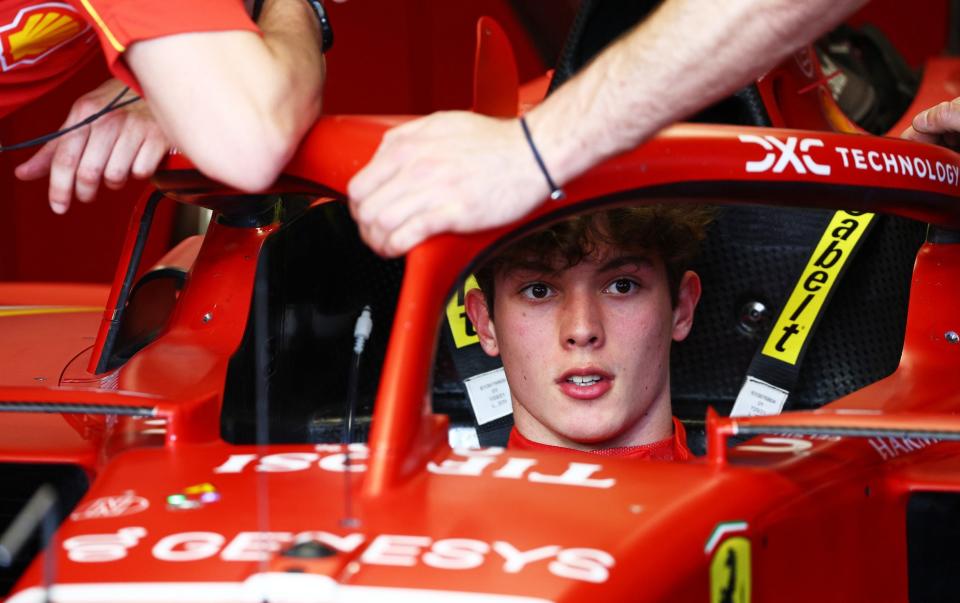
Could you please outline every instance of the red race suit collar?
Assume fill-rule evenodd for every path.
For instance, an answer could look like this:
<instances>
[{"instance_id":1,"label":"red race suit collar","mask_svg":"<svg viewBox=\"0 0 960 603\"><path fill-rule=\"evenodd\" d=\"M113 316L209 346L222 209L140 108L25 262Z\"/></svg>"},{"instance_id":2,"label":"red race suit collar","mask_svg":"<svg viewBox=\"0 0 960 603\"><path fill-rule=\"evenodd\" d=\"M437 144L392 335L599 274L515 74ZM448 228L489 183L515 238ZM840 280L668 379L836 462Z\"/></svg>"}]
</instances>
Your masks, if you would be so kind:
<instances>
[{"instance_id":1,"label":"red race suit collar","mask_svg":"<svg viewBox=\"0 0 960 603\"><path fill-rule=\"evenodd\" d=\"M674 432L672 436L663 440L641 445L581 451L558 446L549 445L531 441L525 437L514 427L511 431L507 447L512 450L555 451L634 459L645 459L669 461L685 461L691 458L692 454L687 446L685 428L675 416L673 420Z\"/></svg>"}]
</instances>

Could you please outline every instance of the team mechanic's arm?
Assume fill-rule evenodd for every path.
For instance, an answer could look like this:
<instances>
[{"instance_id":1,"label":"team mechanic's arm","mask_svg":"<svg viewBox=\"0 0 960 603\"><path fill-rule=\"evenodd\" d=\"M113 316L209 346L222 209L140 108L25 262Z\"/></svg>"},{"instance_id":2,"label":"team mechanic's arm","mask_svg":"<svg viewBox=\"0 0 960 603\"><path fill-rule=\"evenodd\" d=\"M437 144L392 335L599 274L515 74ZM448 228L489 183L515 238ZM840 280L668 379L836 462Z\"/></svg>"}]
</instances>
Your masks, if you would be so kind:
<instances>
[{"instance_id":1,"label":"team mechanic's arm","mask_svg":"<svg viewBox=\"0 0 960 603\"><path fill-rule=\"evenodd\" d=\"M534 139L553 178L563 184L608 157L634 147L665 126L735 91L862 5L866 0L668 0L651 16L600 54L590 65L526 116ZM465 112L445 112L421 118L388 132L371 162L350 183L351 208L367 243L384 255L400 255L430 235L447 230L466 232L502 225L527 213L550 192L516 121L491 118Z\"/></svg>"},{"instance_id":2,"label":"team mechanic's arm","mask_svg":"<svg viewBox=\"0 0 960 603\"><path fill-rule=\"evenodd\" d=\"M321 51L321 34L316 18L305 0L266 0L257 23L263 35L242 31L234 31L179 34L138 42L130 46L124 56L144 91L152 112L164 131L204 174L244 191L256 192L269 186L289 160L303 135L319 114L326 66Z\"/></svg>"}]
</instances>

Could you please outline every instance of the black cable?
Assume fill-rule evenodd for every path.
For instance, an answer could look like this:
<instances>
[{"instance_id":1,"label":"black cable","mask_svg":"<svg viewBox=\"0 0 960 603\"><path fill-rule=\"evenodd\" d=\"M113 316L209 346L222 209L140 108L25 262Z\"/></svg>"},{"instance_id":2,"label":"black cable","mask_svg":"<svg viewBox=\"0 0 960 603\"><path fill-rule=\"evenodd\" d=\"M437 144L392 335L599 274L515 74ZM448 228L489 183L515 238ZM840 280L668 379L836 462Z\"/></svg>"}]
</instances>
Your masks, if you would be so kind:
<instances>
[{"instance_id":1,"label":"black cable","mask_svg":"<svg viewBox=\"0 0 960 603\"><path fill-rule=\"evenodd\" d=\"M353 443L354 421L357 403L360 365L361 357L372 330L372 308L365 304L355 324L354 335L353 361L348 378L347 399L345 416L342 433L342 443L346 445Z\"/></svg>"},{"instance_id":2,"label":"black cable","mask_svg":"<svg viewBox=\"0 0 960 603\"><path fill-rule=\"evenodd\" d=\"M353 443L354 435L354 426L357 401L357 391L358 387L361 358L361 354L353 353L353 359L348 377L348 393L346 413L342 431L341 443L348 445Z\"/></svg>"},{"instance_id":3,"label":"black cable","mask_svg":"<svg viewBox=\"0 0 960 603\"><path fill-rule=\"evenodd\" d=\"M352 488L351 446L353 439L354 420L361 359L361 353L354 352L353 361L348 379L348 398L346 414L343 427L342 440L344 448L344 517L341 521L341 526L347 528L354 528L359 526L359 521L354 515Z\"/></svg>"},{"instance_id":4,"label":"black cable","mask_svg":"<svg viewBox=\"0 0 960 603\"><path fill-rule=\"evenodd\" d=\"M141 100L141 97L137 96L122 102L119 102L129 90L129 87L125 87L121 92L102 109L74 125L54 132L49 133L33 139L7 146L0 146L0 152L4 152L22 149L40 145L65 135L75 130L88 125L105 115L111 112Z\"/></svg>"},{"instance_id":5,"label":"black cable","mask_svg":"<svg viewBox=\"0 0 960 603\"><path fill-rule=\"evenodd\" d=\"M357 528L360 524L359 520L354 515L352 489L351 445L353 441L354 420L358 396L359 374L362 355L372 330L372 308L365 304L355 324L354 333L353 361L348 378L347 404L343 427L342 440L344 447L344 517L341 521L341 527Z\"/></svg>"},{"instance_id":6,"label":"black cable","mask_svg":"<svg viewBox=\"0 0 960 603\"><path fill-rule=\"evenodd\" d=\"M541 155L534 142L525 118L525 116L520 116L519 121L521 126L526 140L540 169L546 180L550 193L549 195L551 200L564 200L566 196L561 187L557 186L550 174Z\"/></svg>"}]
</instances>

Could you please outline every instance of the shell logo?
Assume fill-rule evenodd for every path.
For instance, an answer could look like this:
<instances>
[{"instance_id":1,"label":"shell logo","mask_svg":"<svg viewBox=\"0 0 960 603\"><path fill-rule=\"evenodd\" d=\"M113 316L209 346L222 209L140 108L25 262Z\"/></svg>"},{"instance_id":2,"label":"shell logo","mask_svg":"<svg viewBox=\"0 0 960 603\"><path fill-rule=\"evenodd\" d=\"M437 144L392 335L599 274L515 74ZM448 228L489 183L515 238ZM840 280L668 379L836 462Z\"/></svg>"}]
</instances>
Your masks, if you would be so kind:
<instances>
[{"instance_id":1,"label":"shell logo","mask_svg":"<svg viewBox=\"0 0 960 603\"><path fill-rule=\"evenodd\" d=\"M75 39L90 29L90 25L84 21L76 9L67 4L58 2L44 3L21 9L11 23L0 28L0 43L2 50L0 57L0 66L5 72L20 65L36 63L58 48Z\"/></svg>"}]
</instances>

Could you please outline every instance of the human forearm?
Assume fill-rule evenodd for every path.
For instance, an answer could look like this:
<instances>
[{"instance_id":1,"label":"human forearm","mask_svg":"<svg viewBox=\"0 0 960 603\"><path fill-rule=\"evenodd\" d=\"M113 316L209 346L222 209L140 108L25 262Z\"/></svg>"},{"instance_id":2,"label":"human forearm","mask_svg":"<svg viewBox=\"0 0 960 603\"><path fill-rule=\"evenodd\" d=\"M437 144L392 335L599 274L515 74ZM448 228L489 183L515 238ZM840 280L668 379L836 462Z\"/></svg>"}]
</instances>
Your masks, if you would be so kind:
<instances>
[{"instance_id":1,"label":"human forearm","mask_svg":"<svg viewBox=\"0 0 960 603\"><path fill-rule=\"evenodd\" d=\"M632 148L666 125L683 118L738 89L862 5L865 0L781 0L761 2L754 0L729 0L722 2L705 2L701 0L668 0L653 15L605 50L588 67L527 115L536 143L555 179L563 184L609 156Z\"/></svg>"},{"instance_id":2,"label":"human forearm","mask_svg":"<svg viewBox=\"0 0 960 603\"><path fill-rule=\"evenodd\" d=\"M265 34L263 40L268 50L275 80L271 89L274 97L259 99L267 104L260 109L264 112L273 115L278 122L286 140L293 140L294 146L320 113L323 83L325 78L325 61L321 52L322 40L316 17L304 0L267 0L257 24Z\"/></svg>"},{"instance_id":3,"label":"human forearm","mask_svg":"<svg viewBox=\"0 0 960 603\"><path fill-rule=\"evenodd\" d=\"M207 175L244 190L259 190L269 185L289 159L303 134L319 113L324 67L317 21L304 0L266 0L258 23L263 33L262 37L243 31L210 32L174 35L138 43L130 46L125 58L137 77L158 120L177 145Z\"/></svg>"}]
</instances>

